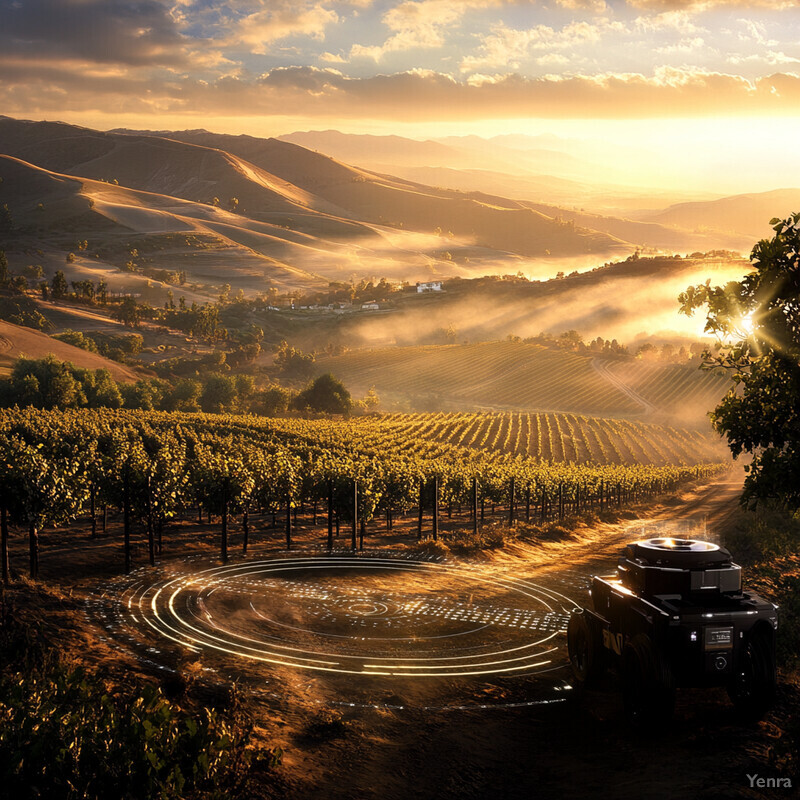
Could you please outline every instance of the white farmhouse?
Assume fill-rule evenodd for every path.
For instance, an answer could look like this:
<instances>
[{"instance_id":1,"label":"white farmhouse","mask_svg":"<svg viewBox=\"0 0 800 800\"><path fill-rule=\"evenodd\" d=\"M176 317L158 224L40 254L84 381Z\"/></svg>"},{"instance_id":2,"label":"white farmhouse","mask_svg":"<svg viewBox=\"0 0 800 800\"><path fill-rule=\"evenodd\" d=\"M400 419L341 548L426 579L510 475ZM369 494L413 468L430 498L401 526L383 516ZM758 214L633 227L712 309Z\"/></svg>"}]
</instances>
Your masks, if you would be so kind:
<instances>
[{"instance_id":1,"label":"white farmhouse","mask_svg":"<svg viewBox=\"0 0 800 800\"><path fill-rule=\"evenodd\" d=\"M442 292L442 281L434 281L432 282L418 282L416 285L416 289L417 293L434 292Z\"/></svg>"}]
</instances>

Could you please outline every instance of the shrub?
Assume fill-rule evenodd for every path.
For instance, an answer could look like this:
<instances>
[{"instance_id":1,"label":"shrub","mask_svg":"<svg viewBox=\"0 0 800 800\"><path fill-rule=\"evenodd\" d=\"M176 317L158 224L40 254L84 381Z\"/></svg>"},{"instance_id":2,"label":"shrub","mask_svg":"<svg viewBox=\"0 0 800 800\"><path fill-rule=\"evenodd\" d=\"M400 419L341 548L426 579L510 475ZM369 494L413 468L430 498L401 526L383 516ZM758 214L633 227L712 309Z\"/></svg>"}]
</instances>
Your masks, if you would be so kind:
<instances>
[{"instance_id":1,"label":"shrub","mask_svg":"<svg viewBox=\"0 0 800 800\"><path fill-rule=\"evenodd\" d=\"M248 746L252 728L237 705L224 716L205 708L196 715L167 700L158 688L127 682L123 692L110 691L99 677L80 668L67 669L34 628L16 621L14 611L4 602L0 619L0 775L5 797L38 797L95 800L114 798L177 800L181 798L217 798L242 795L249 767L271 767L280 762L281 751L272 749L256 760Z\"/></svg>"}]
</instances>

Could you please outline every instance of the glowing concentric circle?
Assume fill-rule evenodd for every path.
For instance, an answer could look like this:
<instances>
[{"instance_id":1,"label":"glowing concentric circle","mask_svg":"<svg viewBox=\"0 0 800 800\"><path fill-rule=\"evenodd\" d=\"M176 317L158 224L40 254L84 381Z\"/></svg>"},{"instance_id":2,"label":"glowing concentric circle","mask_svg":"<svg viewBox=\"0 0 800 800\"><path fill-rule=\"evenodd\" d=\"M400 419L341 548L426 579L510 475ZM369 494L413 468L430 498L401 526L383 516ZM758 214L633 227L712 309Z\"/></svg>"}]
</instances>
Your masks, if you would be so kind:
<instances>
[{"instance_id":1,"label":"glowing concentric circle","mask_svg":"<svg viewBox=\"0 0 800 800\"><path fill-rule=\"evenodd\" d=\"M375 555L329 554L275 557L157 575L142 571L126 585L105 593L105 602L112 598L116 628L162 640L217 657L246 659L256 664L349 675L414 678L532 674L562 666L557 638L564 632L573 601L557 591L506 573L468 565Z\"/></svg>"}]
</instances>

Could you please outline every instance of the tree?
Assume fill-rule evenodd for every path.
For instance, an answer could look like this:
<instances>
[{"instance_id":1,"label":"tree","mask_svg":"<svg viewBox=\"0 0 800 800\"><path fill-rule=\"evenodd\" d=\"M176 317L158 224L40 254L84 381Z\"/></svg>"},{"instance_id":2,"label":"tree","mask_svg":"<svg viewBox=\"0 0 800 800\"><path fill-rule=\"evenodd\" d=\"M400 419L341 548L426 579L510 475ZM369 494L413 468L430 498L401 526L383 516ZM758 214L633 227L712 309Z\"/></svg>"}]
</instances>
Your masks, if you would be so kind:
<instances>
[{"instance_id":1,"label":"tree","mask_svg":"<svg viewBox=\"0 0 800 800\"><path fill-rule=\"evenodd\" d=\"M291 346L284 339L274 348L276 354L274 360L275 366L279 368L280 374L290 379L309 379L314 372L315 357L314 353L305 353Z\"/></svg>"},{"instance_id":2,"label":"tree","mask_svg":"<svg viewBox=\"0 0 800 800\"><path fill-rule=\"evenodd\" d=\"M200 410L199 400L201 391L201 386L199 382L192 379L187 378L179 381L172 390L165 395L163 405L165 410L170 411L196 412Z\"/></svg>"},{"instance_id":3,"label":"tree","mask_svg":"<svg viewBox=\"0 0 800 800\"><path fill-rule=\"evenodd\" d=\"M9 381L11 396L22 405L31 405L46 409L78 407L87 405L85 389L75 368L68 362L59 361L51 354L42 359L29 359L21 357L15 361Z\"/></svg>"},{"instance_id":4,"label":"tree","mask_svg":"<svg viewBox=\"0 0 800 800\"><path fill-rule=\"evenodd\" d=\"M122 301L117 309L113 312L112 316L126 326L133 327L138 327L142 317L141 310L133 297L127 296Z\"/></svg>"},{"instance_id":5,"label":"tree","mask_svg":"<svg viewBox=\"0 0 800 800\"><path fill-rule=\"evenodd\" d=\"M54 300L58 300L66 296L68 289L68 283L62 270L57 270L51 282L51 295Z\"/></svg>"},{"instance_id":6,"label":"tree","mask_svg":"<svg viewBox=\"0 0 800 800\"><path fill-rule=\"evenodd\" d=\"M206 380L200 398L200 403L202 410L208 413L222 413L230 410L237 399L236 382L232 377L212 374Z\"/></svg>"},{"instance_id":7,"label":"tree","mask_svg":"<svg viewBox=\"0 0 800 800\"><path fill-rule=\"evenodd\" d=\"M286 412L292 399L292 395L290 391L278 385L271 385L259 393L257 404L257 412L269 416L275 416Z\"/></svg>"},{"instance_id":8,"label":"tree","mask_svg":"<svg viewBox=\"0 0 800 800\"><path fill-rule=\"evenodd\" d=\"M0 250L0 285L4 285L7 284L9 280L8 263L5 251Z\"/></svg>"},{"instance_id":9,"label":"tree","mask_svg":"<svg viewBox=\"0 0 800 800\"><path fill-rule=\"evenodd\" d=\"M749 257L755 269L741 280L714 287L710 283L689 287L679 297L682 312L690 316L698 307L707 306L705 330L718 339L714 351L703 353L703 367L729 370L733 384L728 393L711 414L713 426L726 437L734 458L745 452L753 455L745 482L742 503L757 504L759 500L777 499L795 509L800 508L800 408L797 399L800 394L800 214L794 214L784 220L771 219L775 237L758 241Z\"/></svg>"},{"instance_id":10,"label":"tree","mask_svg":"<svg viewBox=\"0 0 800 800\"><path fill-rule=\"evenodd\" d=\"M347 414L353 406L351 395L341 382L328 372L315 379L304 391L300 392L294 402L296 408L301 410L306 409L328 413Z\"/></svg>"},{"instance_id":11,"label":"tree","mask_svg":"<svg viewBox=\"0 0 800 800\"><path fill-rule=\"evenodd\" d=\"M217 513L221 518L221 561L228 562L228 525L230 512L243 508L248 510L256 484L253 473L243 455L244 445L230 437L215 441L213 446L198 445L195 452L193 483L197 500L205 506L209 511Z\"/></svg>"}]
</instances>

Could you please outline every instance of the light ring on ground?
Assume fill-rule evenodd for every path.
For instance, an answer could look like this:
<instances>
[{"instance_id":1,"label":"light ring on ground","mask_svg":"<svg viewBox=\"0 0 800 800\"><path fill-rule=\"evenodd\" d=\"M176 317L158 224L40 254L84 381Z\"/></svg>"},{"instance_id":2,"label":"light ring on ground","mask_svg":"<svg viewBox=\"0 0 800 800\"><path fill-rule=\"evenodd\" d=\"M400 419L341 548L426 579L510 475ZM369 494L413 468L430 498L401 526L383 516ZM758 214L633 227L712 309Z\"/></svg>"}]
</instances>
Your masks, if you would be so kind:
<instances>
[{"instance_id":1,"label":"light ring on ground","mask_svg":"<svg viewBox=\"0 0 800 800\"><path fill-rule=\"evenodd\" d=\"M351 675L412 678L521 675L551 670L558 665L558 643L574 601L547 587L491 569L455 563L387 557L383 555L300 555L245 561L175 574L138 573L135 580L104 597L115 605L114 617L131 640L150 632L156 640L167 639L193 651L245 659L258 664Z\"/></svg>"}]
</instances>

